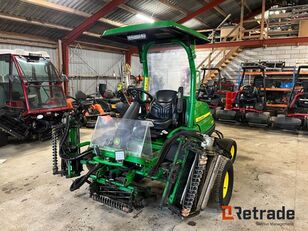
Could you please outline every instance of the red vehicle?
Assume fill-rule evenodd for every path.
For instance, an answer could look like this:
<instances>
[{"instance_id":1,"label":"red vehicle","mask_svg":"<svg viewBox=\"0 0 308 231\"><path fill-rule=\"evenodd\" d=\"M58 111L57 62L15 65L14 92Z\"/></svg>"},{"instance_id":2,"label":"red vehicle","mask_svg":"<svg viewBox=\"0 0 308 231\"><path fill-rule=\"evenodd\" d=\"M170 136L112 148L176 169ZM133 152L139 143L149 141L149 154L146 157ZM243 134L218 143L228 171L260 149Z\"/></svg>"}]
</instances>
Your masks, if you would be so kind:
<instances>
[{"instance_id":1,"label":"red vehicle","mask_svg":"<svg viewBox=\"0 0 308 231\"><path fill-rule=\"evenodd\" d=\"M201 69L203 72L203 76L198 93L198 100L205 101L209 106L211 110L213 115L215 116L215 112L217 108L223 108L225 103L226 93L229 92L233 92L234 90L234 85L232 81L225 79L227 78L222 77L221 72L219 68L208 68L204 67ZM208 80L205 80L206 76L206 71L218 71L217 78Z\"/></svg>"},{"instance_id":2,"label":"red vehicle","mask_svg":"<svg viewBox=\"0 0 308 231\"><path fill-rule=\"evenodd\" d=\"M291 130L300 130L298 129L308 130L308 85L307 74L301 73L301 69L308 69L308 66L299 66L297 71L296 78L296 83L293 87L289 99L288 107L285 114L278 115L277 117L272 117L272 123L274 128L277 128ZM305 75L306 78L301 78Z\"/></svg>"},{"instance_id":3,"label":"red vehicle","mask_svg":"<svg viewBox=\"0 0 308 231\"><path fill-rule=\"evenodd\" d=\"M50 138L50 132L52 126L60 123L64 112L68 110L66 99L63 88L63 84L66 79L58 73L46 52L28 52L21 50L0 50L0 141L1 146L6 144L9 136L13 136L19 139L34 138L45 139Z\"/></svg>"},{"instance_id":4,"label":"red vehicle","mask_svg":"<svg viewBox=\"0 0 308 231\"><path fill-rule=\"evenodd\" d=\"M241 65L243 70L239 86L237 91L227 94L225 108L223 109L217 108L216 113L216 119L223 121L238 122L247 123L250 125L264 126L268 126L270 118L270 112L265 112L266 106L266 92L264 91L266 78L265 75L265 66L257 64L252 65L249 63ZM246 75L246 70L257 70L262 74L256 75L252 78Z\"/></svg>"}]
</instances>

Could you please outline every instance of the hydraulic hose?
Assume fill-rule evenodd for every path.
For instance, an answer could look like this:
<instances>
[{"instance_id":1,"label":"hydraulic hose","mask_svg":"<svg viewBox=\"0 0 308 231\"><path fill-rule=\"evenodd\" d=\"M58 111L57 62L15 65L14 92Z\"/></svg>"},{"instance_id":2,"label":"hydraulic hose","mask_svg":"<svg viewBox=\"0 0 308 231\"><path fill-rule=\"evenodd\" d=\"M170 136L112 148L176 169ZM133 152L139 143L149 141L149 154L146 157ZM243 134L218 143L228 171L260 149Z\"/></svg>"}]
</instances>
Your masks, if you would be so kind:
<instances>
[{"instance_id":1,"label":"hydraulic hose","mask_svg":"<svg viewBox=\"0 0 308 231\"><path fill-rule=\"evenodd\" d=\"M73 157L68 155L67 154L65 147L65 143L67 139L69 133L70 125L70 121L71 119L69 115L67 115L66 120L66 125L63 136L61 137L60 146L60 150L59 155L61 158L62 159L66 161L70 161L79 159L87 155L92 153L92 149L89 149L76 156Z\"/></svg>"},{"instance_id":2,"label":"hydraulic hose","mask_svg":"<svg viewBox=\"0 0 308 231\"><path fill-rule=\"evenodd\" d=\"M80 177L73 181L72 185L70 187L70 191L74 191L78 189L85 183L86 183L91 174L92 174L96 171L103 165L100 164L95 165L92 169L90 169L86 175Z\"/></svg>"}]
</instances>

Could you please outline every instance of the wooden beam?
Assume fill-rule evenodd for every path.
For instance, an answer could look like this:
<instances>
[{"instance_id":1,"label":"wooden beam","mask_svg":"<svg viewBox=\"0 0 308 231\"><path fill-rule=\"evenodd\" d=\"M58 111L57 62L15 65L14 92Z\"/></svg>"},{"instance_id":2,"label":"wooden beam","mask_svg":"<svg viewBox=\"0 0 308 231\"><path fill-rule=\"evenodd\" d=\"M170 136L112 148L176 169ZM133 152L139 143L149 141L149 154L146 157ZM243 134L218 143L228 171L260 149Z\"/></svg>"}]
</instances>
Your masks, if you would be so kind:
<instances>
[{"instance_id":1,"label":"wooden beam","mask_svg":"<svg viewBox=\"0 0 308 231\"><path fill-rule=\"evenodd\" d=\"M168 0L159 0L161 3L169 7L174 10L179 12L185 15L185 16L191 13L191 12L179 6L171 4ZM207 27L210 28L210 27L202 18L198 17L196 17L196 19Z\"/></svg>"},{"instance_id":2,"label":"wooden beam","mask_svg":"<svg viewBox=\"0 0 308 231\"><path fill-rule=\"evenodd\" d=\"M45 27L52 29L56 29L66 31L71 31L73 28L68 27L59 25L57 24L47 23L35 20L29 20L25 18L0 14L0 19L8 20L12 21L19 22L27 24L40 26ZM96 33L86 32L83 33L83 34L88 36L100 38L101 35Z\"/></svg>"},{"instance_id":3,"label":"wooden beam","mask_svg":"<svg viewBox=\"0 0 308 231\"><path fill-rule=\"evenodd\" d=\"M73 28L61 26L54 24L48 23L44 23L39 21L33 20L28 20L24 18L18 17L14 17L1 14L0 15L0 19L9 20L11 21L24 23L26 24L39 26L47 28L60 30L65 31L71 31ZM112 49L120 51L125 51L128 49L107 45L101 45L103 46L107 49ZM83 32L83 34L91 37L100 38L102 34L98 34L89 32ZM1 31L0 36L1 36L6 32ZM32 42L35 42L35 40L32 40Z\"/></svg>"},{"instance_id":4,"label":"wooden beam","mask_svg":"<svg viewBox=\"0 0 308 231\"><path fill-rule=\"evenodd\" d=\"M47 39L39 36L29 35L25 36L22 34L11 32L7 32L1 31L0 36L0 38L10 40L22 41L32 43L38 43L48 45L52 47L56 47L57 43L53 40Z\"/></svg>"},{"instance_id":5,"label":"wooden beam","mask_svg":"<svg viewBox=\"0 0 308 231\"><path fill-rule=\"evenodd\" d=\"M9 32L3 32L3 30L0 34L0 43L5 44L11 44L29 46L47 48L57 49L59 41L57 42L53 40L50 40L43 37L30 35L31 34L21 34ZM73 45L72 43L72 48L77 43L81 44L82 45L84 49L88 49L98 51L106 51L114 53L121 53L121 54L126 51L128 51L128 49L120 48L112 49L115 47L111 47L107 45L92 43L77 40Z\"/></svg>"},{"instance_id":6,"label":"wooden beam","mask_svg":"<svg viewBox=\"0 0 308 231\"><path fill-rule=\"evenodd\" d=\"M308 37L287 37L285 38L274 38L259 40L251 40L235 41L227 42L211 43L199 45L196 46L197 49L220 48L219 47L223 48L228 47L232 47L236 46L243 47L255 47L272 46L293 45L304 44L308 44Z\"/></svg>"},{"instance_id":7,"label":"wooden beam","mask_svg":"<svg viewBox=\"0 0 308 231\"><path fill-rule=\"evenodd\" d=\"M244 1L246 0L241 0L241 6L240 21L240 25L239 36L239 40L242 40L243 35L244 31L243 25L244 21Z\"/></svg>"},{"instance_id":8,"label":"wooden beam","mask_svg":"<svg viewBox=\"0 0 308 231\"><path fill-rule=\"evenodd\" d=\"M260 39L263 39L264 37L264 33L265 15L266 1L264 0L262 0L262 7L261 20L261 24L260 35Z\"/></svg>"},{"instance_id":9,"label":"wooden beam","mask_svg":"<svg viewBox=\"0 0 308 231\"><path fill-rule=\"evenodd\" d=\"M43 0L21 0L19 1L23 2L37 6L44 8L61 12L74 15L80 16L86 18L90 17L91 15L91 14L75 9L58 4L50 2ZM97 21L104 23L114 26L118 27L121 26L125 26L125 24L118 22L105 18L101 18Z\"/></svg>"}]
</instances>

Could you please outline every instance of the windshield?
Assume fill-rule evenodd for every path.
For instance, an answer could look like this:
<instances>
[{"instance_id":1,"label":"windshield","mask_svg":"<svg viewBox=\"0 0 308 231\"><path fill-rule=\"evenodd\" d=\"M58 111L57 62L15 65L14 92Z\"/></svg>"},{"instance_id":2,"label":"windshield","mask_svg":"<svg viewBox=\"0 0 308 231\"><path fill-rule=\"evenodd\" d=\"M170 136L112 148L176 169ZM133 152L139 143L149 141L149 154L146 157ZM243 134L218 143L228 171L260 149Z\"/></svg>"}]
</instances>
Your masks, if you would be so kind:
<instances>
[{"instance_id":1,"label":"windshield","mask_svg":"<svg viewBox=\"0 0 308 231\"><path fill-rule=\"evenodd\" d=\"M28 88L28 95L29 105L31 109L45 109L57 107L62 107L66 106L66 101L63 92L62 87L60 86L41 85L31 84Z\"/></svg>"},{"instance_id":2,"label":"windshield","mask_svg":"<svg viewBox=\"0 0 308 231\"><path fill-rule=\"evenodd\" d=\"M16 59L22 70L24 77L30 82L39 82L46 81L50 82L61 81L61 79L57 72L55 68L50 61L44 58L37 57L33 58L21 56L16 56Z\"/></svg>"},{"instance_id":3,"label":"windshield","mask_svg":"<svg viewBox=\"0 0 308 231\"><path fill-rule=\"evenodd\" d=\"M99 116L96 123L95 129L93 133L91 142L92 146L98 146L103 149L111 151L115 153L124 153L124 155L139 157L144 156L151 156L152 152L150 129L151 121L134 120L124 119L119 119L108 116Z\"/></svg>"},{"instance_id":4,"label":"windshield","mask_svg":"<svg viewBox=\"0 0 308 231\"><path fill-rule=\"evenodd\" d=\"M188 58L187 54L184 48L180 46L172 45L166 46L158 45L150 48L147 58L148 62L149 76L149 91L153 96L159 90L173 90L178 91L179 86L184 88L184 95L188 96L190 92L190 70Z\"/></svg>"}]
</instances>

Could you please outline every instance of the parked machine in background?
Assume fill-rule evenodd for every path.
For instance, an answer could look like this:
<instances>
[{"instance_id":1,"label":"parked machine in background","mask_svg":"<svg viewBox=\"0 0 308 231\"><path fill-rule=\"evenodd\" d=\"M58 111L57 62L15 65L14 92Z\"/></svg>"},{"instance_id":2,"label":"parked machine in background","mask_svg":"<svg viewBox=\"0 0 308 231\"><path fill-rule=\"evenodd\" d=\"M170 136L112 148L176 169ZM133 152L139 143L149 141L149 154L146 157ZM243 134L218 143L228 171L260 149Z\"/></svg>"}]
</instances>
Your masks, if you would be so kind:
<instances>
[{"instance_id":1,"label":"parked machine in background","mask_svg":"<svg viewBox=\"0 0 308 231\"><path fill-rule=\"evenodd\" d=\"M204 67L200 69L203 71L203 76L198 91L198 99L202 101L205 101L209 106L214 117L215 117L217 108L221 108L220 109L224 107L226 94L228 92L233 92L234 90L234 83L221 76L221 72L219 68L210 68ZM206 80L206 72L208 71L217 71L218 73L216 78L214 79L210 79Z\"/></svg>"},{"instance_id":2,"label":"parked machine in background","mask_svg":"<svg viewBox=\"0 0 308 231\"><path fill-rule=\"evenodd\" d=\"M278 115L272 118L272 126L275 128L285 129L292 130L300 130L298 129L308 130L308 73L303 73L302 69L308 69L307 65L303 66L299 66L297 70L296 81L291 91L289 99L288 106L284 113Z\"/></svg>"},{"instance_id":3,"label":"parked machine in background","mask_svg":"<svg viewBox=\"0 0 308 231\"><path fill-rule=\"evenodd\" d=\"M267 126L270 118L270 113L266 111L266 91L264 90L266 85L265 67L261 64L255 63L242 63L242 73L239 85L238 90L232 93L226 100L225 109L216 109L216 119L223 121L236 122L247 123L251 125L263 126ZM246 75L247 70L253 70L258 71L259 75L254 75L253 77Z\"/></svg>"},{"instance_id":4,"label":"parked machine in background","mask_svg":"<svg viewBox=\"0 0 308 231\"><path fill-rule=\"evenodd\" d=\"M66 103L66 98L63 89L63 84L66 79L59 74L54 66L49 59L49 55L45 52L32 52L21 50L0 50L0 145L4 145L8 142L8 137L12 136L22 140L28 138L33 139L37 138L41 140L47 139L51 137L51 126L61 123L62 116L65 111L69 110Z\"/></svg>"}]
</instances>

